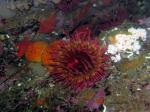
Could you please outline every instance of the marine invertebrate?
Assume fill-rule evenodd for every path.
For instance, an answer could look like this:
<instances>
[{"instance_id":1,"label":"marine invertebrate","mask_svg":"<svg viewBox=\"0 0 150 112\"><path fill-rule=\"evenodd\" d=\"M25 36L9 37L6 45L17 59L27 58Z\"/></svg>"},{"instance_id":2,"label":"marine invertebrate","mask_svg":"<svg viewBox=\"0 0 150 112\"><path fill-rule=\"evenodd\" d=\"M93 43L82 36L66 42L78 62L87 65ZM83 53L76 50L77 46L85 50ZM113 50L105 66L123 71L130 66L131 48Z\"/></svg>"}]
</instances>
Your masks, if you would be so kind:
<instances>
[{"instance_id":1,"label":"marine invertebrate","mask_svg":"<svg viewBox=\"0 0 150 112\"><path fill-rule=\"evenodd\" d=\"M56 48L61 44L63 40L57 40L53 42L48 45L43 52L42 56L41 54L42 64L45 65L49 65L47 64L52 63L52 59L51 55L48 55L53 52L55 48Z\"/></svg>"},{"instance_id":2,"label":"marine invertebrate","mask_svg":"<svg viewBox=\"0 0 150 112\"><path fill-rule=\"evenodd\" d=\"M102 47L103 46L100 47L99 41L95 39L87 38L88 39L75 37L69 40L63 41L60 42L62 43L58 45L58 44L54 47L52 52L48 52L50 59L49 63L47 63L47 66L51 68L50 71L50 76L53 77L54 80L59 82L63 84L65 86L76 91L78 91L87 87L89 87L93 86L96 82L100 80L106 76L106 71L107 65L106 63L108 59L108 57L109 56L105 55L106 48Z\"/></svg>"},{"instance_id":3,"label":"marine invertebrate","mask_svg":"<svg viewBox=\"0 0 150 112\"><path fill-rule=\"evenodd\" d=\"M91 29L89 25L83 25L78 28L73 32L72 37L85 38L85 39L93 37L93 34Z\"/></svg>"},{"instance_id":4,"label":"marine invertebrate","mask_svg":"<svg viewBox=\"0 0 150 112\"><path fill-rule=\"evenodd\" d=\"M46 42L42 41L34 41L36 42L31 42L33 43L29 44L27 49L25 53L25 56L28 61L39 62L41 62L41 58L42 54L43 53L45 49L48 45Z\"/></svg>"},{"instance_id":5,"label":"marine invertebrate","mask_svg":"<svg viewBox=\"0 0 150 112\"><path fill-rule=\"evenodd\" d=\"M129 59L135 55L139 55L140 53L140 52L142 45L141 43L145 41L146 41L147 36L147 32L146 30L141 28L136 28L132 27L127 29L126 33L122 31L116 31L120 29L116 29L118 28L112 30L112 33L113 35L110 34L107 38L108 38L108 51L106 51L112 55L111 57L112 61L117 62L121 61L122 58L126 58ZM117 33L114 33L115 32Z\"/></svg>"}]
</instances>

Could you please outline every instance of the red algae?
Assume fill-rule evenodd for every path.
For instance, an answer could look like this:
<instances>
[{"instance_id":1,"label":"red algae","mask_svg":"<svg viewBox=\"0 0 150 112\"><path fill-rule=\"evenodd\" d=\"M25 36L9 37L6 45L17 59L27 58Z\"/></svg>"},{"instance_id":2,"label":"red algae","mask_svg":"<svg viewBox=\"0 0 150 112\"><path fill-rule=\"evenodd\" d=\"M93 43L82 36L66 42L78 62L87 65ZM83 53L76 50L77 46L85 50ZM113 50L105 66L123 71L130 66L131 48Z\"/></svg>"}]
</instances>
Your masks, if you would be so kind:
<instances>
[{"instance_id":1,"label":"red algae","mask_svg":"<svg viewBox=\"0 0 150 112\"><path fill-rule=\"evenodd\" d=\"M46 19L41 19L40 22L40 27L38 31L40 33L49 33L53 31L55 27L56 23L56 19L55 12L54 12Z\"/></svg>"},{"instance_id":2,"label":"red algae","mask_svg":"<svg viewBox=\"0 0 150 112\"><path fill-rule=\"evenodd\" d=\"M19 57L25 56L24 55L30 43L29 39L27 38L29 37L24 37L23 41L22 39L19 43L18 42L16 46L18 49L17 54L15 54Z\"/></svg>"}]
</instances>

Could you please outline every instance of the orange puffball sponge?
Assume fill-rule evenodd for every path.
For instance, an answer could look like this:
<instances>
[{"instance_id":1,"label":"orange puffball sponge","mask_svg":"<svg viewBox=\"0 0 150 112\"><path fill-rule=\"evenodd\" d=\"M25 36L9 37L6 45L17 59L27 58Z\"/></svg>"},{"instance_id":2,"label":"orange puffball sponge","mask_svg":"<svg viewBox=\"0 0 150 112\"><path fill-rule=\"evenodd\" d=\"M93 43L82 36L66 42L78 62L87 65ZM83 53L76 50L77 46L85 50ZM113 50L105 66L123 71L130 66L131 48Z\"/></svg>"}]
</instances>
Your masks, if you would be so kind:
<instances>
[{"instance_id":1,"label":"orange puffball sponge","mask_svg":"<svg viewBox=\"0 0 150 112\"><path fill-rule=\"evenodd\" d=\"M31 45L30 43L26 51L25 56L28 61L39 62L41 62L41 58L42 54L47 47L48 45L46 42L42 41L34 41L36 42L32 42Z\"/></svg>"},{"instance_id":2,"label":"orange puffball sponge","mask_svg":"<svg viewBox=\"0 0 150 112\"><path fill-rule=\"evenodd\" d=\"M58 48L60 44L61 44L63 40L57 40L53 42L44 50L44 51L42 55L42 61L43 65L49 65L53 63L53 60L51 54L50 56L51 52L54 52L56 48Z\"/></svg>"}]
</instances>

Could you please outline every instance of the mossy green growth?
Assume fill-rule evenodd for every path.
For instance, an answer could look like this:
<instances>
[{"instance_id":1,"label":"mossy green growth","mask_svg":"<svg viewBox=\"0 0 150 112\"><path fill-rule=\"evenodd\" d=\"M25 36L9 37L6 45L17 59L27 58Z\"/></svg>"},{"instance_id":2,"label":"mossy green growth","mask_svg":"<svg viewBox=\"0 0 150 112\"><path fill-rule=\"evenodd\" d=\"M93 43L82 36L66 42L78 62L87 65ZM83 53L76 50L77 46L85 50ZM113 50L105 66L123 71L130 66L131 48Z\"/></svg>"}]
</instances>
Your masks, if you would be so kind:
<instances>
[{"instance_id":1,"label":"mossy green growth","mask_svg":"<svg viewBox=\"0 0 150 112\"><path fill-rule=\"evenodd\" d=\"M139 55L141 56L138 56L132 59L133 60L126 59L122 61L119 63L117 68L122 72L126 72L135 70L136 69L142 65L145 61L145 56L143 55Z\"/></svg>"}]
</instances>

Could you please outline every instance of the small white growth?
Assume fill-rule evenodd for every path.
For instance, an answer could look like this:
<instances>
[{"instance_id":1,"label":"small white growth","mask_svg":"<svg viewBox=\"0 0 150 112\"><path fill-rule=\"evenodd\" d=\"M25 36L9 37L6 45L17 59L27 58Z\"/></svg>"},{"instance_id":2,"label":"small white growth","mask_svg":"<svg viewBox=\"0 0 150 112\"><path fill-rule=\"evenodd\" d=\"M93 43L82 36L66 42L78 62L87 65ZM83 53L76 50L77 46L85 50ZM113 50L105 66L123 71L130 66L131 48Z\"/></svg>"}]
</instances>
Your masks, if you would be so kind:
<instances>
[{"instance_id":1,"label":"small white growth","mask_svg":"<svg viewBox=\"0 0 150 112\"><path fill-rule=\"evenodd\" d=\"M10 38L10 36L8 35L5 36L8 38Z\"/></svg>"},{"instance_id":2,"label":"small white growth","mask_svg":"<svg viewBox=\"0 0 150 112\"><path fill-rule=\"evenodd\" d=\"M19 87L23 84L20 83L18 83L17 86Z\"/></svg>"},{"instance_id":3,"label":"small white growth","mask_svg":"<svg viewBox=\"0 0 150 112\"><path fill-rule=\"evenodd\" d=\"M103 104L104 109L103 112L107 112L106 109L107 109L105 105Z\"/></svg>"},{"instance_id":4,"label":"small white growth","mask_svg":"<svg viewBox=\"0 0 150 112\"><path fill-rule=\"evenodd\" d=\"M149 59L150 59L150 56L147 56L144 58Z\"/></svg>"},{"instance_id":5,"label":"small white growth","mask_svg":"<svg viewBox=\"0 0 150 112\"><path fill-rule=\"evenodd\" d=\"M142 88L137 88L137 91L140 91L141 89Z\"/></svg>"},{"instance_id":6,"label":"small white growth","mask_svg":"<svg viewBox=\"0 0 150 112\"><path fill-rule=\"evenodd\" d=\"M121 60L121 58L120 54L116 54L116 55L111 57L111 61L112 60L115 62L117 62Z\"/></svg>"},{"instance_id":7,"label":"small white growth","mask_svg":"<svg viewBox=\"0 0 150 112\"><path fill-rule=\"evenodd\" d=\"M145 41L147 36L147 31L144 29L140 28L136 29L132 27L128 29L128 32L131 32L134 38L135 37L136 39L140 39L144 41Z\"/></svg>"},{"instance_id":8,"label":"small white growth","mask_svg":"<svg viewBox=\"0 0 150 112\"><path fill-rule=\"evenodd\" d=\"M49 85L51 88L55 86L54 84L50 83Z\"/></svg>"},{"instance_id":9,"label":"small white growth","mask_svg":"<svg viewBox=\"0 0 150 112\"><path fill-rule=\"evenodd\" d=\"M127 58L131 58L134 54L139 54L140 52L141 47L140 43L140 39L142 41L146 41L147 33L148 32L144 29L140 28L136 29L132 27L128 29L128 32L132 34L118 34L114 37L116 41L115 43L111 44L108 45L108 48L107 53L110 53L112 55L111 59L113 60L111 61L117 62L121 60L121 55L126 55Z\"/></svg>"},{"instance_id":10,"label":"small white growth","mask_svg":"<svg viewBox=\"0 0 150 112\"><path fill-rule=\"evenodd\" d=\"M94 4L93 3L93 7L96 7L98 5Z\"/></svg>"}]
</instances>

